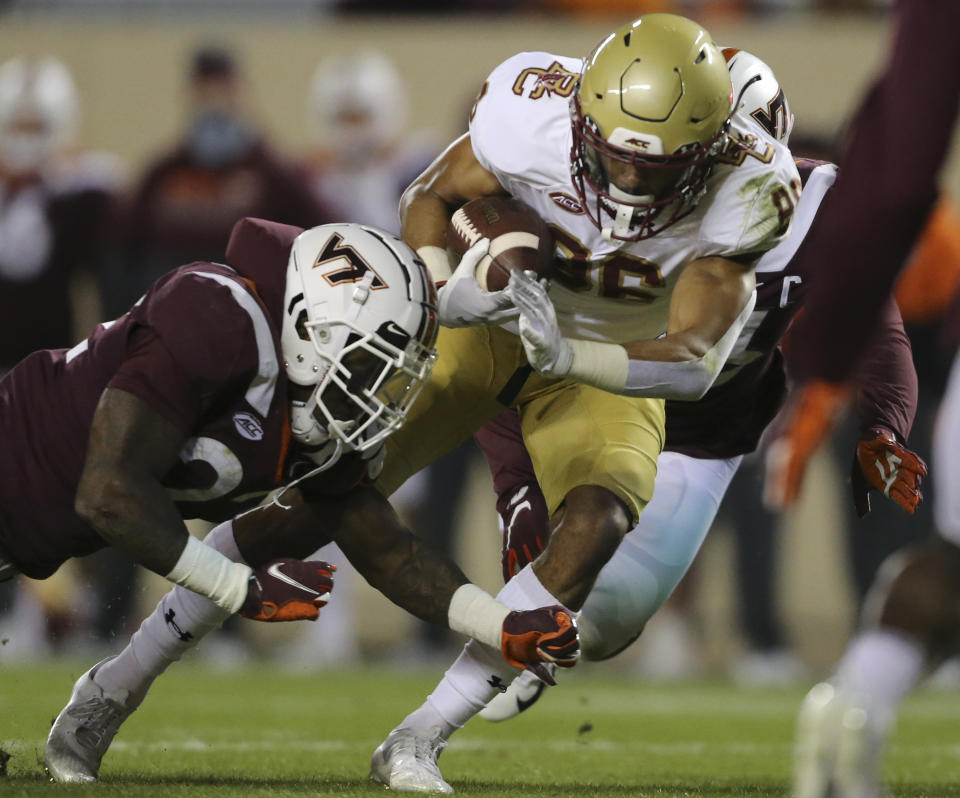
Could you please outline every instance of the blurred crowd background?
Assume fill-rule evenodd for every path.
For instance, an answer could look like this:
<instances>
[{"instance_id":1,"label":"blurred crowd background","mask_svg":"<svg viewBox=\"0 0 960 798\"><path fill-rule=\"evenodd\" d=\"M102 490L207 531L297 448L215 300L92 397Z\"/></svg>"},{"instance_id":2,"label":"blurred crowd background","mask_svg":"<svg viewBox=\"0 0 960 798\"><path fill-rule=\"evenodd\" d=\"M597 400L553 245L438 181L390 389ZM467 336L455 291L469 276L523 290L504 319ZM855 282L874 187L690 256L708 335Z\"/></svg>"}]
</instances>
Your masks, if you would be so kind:
<instances>
[{"instance_id":1,"label":"blurred crowd background","mask_svg":"<svg viewBox=\"0 0 960 798\"><path fill-rule=\"evenodd\" d=\"M611 29L642 12L667 10L698 18L720 44L750 50L774 67L797 118L792 146L797 154L830 158L849 112L886 47L888 3L877 0L445 0L0 0L0 374L34 349L73 345L96 323L122 314L162 272L192 260L220 260L231 225L246 214L304 226L347 219L398 230L397 201L404 186L466 126L468 110L487 73L501 60L524 49L583 56ZM850 425L815 463L799 508L780 518L761 509L759 472L748 461L741 470L694 570L631 651L608 667L645 680L725 674L746 685L811 679L833 664L853 626L854 615L880 561L892 550L931 533L930 505L911 518L875 499L872 517L857 523L848 493L856 430ZM167 584L112 551L68 564L43 584L22 578L0 586L0 662L61 655L95 658L120 648ZM317 624L279 628L235 622L198 652L213 665L230 668L256 656L297 668L328 667L368 659L409 666L445 664L460 642L408 617L362 583L336 551L324 553L340 567L333 599ZM416 530L451 551L473 580L495 592L500 578L499 535L490 478L475 446L465 445L403 488L396 502ZM925 458L949 359L936 334L939 316L960 281L960 218L951 198L960 195L960 159L956 146L945 177L943 201L898 290L920 373L921 408L910 445Z\"/></svg>"}]
</instances>

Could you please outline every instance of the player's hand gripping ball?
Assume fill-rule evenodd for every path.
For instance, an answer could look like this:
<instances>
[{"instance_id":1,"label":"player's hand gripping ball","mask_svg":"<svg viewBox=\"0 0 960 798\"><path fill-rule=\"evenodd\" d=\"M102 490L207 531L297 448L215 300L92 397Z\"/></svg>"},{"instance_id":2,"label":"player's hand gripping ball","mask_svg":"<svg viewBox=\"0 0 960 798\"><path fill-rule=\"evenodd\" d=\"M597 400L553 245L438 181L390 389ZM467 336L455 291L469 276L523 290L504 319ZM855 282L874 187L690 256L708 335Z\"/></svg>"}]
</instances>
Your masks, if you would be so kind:
<instances>
[{"instance_id":1,"label":"player's hand gripping ball","mask_svg":"<svg viewBox=\"0 0 960 798\"><path fill-rule=\"evenodd\" d=\"M535 272L539 278L550 278L555 254L553 236L548 226L531 207L520 201L509 197L491 196L471 200L456 211L450 221L447 234L447 246L457 260L475 243L484 238L490 239L489 251L476 266L476 279L481 288L491 293L506 288L511 270L527 270Z\"/></svg>"}]
</instances>

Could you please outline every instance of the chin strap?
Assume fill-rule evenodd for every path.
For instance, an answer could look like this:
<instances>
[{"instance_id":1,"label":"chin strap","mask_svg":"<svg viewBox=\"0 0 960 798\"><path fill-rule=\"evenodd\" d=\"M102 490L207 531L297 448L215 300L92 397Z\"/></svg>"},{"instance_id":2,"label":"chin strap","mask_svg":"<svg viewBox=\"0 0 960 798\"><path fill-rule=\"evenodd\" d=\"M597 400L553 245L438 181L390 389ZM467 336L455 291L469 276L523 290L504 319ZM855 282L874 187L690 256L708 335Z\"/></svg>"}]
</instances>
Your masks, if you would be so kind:
<instances>
[{"instance_id":1,"label":"chin strap","mask_svg":"<svg viewBox=\"0 0 960 798\"><path fill-rule=\"evenodd\" d=\"M322 472L327 470L337 463L344 452L344 445L341 440L338 439L329 441L333 446L333 451L328 455L324 461L320 463L314 468L285 485L273 498L271 503L285 510L291 510L291 506L283 504L281 500L282 496L290 489L304 481ZM327 451L327 447L324 447L323 451Z\"/></svg>"}]
</instances>

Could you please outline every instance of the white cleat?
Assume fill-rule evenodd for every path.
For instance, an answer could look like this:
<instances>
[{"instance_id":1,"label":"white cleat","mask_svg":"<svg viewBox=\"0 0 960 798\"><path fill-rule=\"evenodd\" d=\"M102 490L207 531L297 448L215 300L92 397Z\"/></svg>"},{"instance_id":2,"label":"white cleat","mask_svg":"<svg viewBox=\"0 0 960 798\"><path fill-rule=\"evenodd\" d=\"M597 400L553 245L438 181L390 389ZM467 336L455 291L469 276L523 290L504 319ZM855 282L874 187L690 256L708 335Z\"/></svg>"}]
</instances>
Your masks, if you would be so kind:
<instances>
[{"instance_id":1,"label":"white cleat","mask_svg":"<svg viewBox=\"0 0 960 798\"><path fill-rule=\"evenodd\" d=\"M370 778L398 792L411 792L453 794L454 790L443 778L436 761L448 743L442 738L440 727L435 727L426 732L419 732L409 728L395 728L375 751L371 760Z\"/></svg>"},{"instance_id":2,"label":"white cleat","mask_svg":"<svg viewBox=\"0 0 960 798\"><path fill-rule=\"evenodd\" d=\"M86 673L76 682L69 702L55 720L46 743L45 757L47 769L53 780L59 782L90 783L97 780L102 759L120 726L139 704L142 698L134 700L126 690L108 696L95 681L96 670L108 660L103 660Z\"/></svg>"},{"instance_id":3,"label":"white cleat","mask_svg":"<svg viewBox=\"0 0 960 798\"><path fill-rule=\"evenodd\" d=\"M482 719L492 722L501 722L510 719L531 708L541 697L548 686L530 671L525 670L510 683L505 692L496 695L478 714ZM556 671L556 667L552 665L546 665L554 675Z\"/></svg>"},{"instance_id":4,"label":"white cleat","mask_svg":"<svg viewBox=\"0 0 960 798\"><path fill-rule=\"evenodd\" d=\"M884 794L880 786L880 756L885 736L884 727L871 718L865 705L857 702L829 683L821 683L812 688L804 700L798 719L794 755L794 783L793 798L879 798Z\"/></svg>"}]
</instances>

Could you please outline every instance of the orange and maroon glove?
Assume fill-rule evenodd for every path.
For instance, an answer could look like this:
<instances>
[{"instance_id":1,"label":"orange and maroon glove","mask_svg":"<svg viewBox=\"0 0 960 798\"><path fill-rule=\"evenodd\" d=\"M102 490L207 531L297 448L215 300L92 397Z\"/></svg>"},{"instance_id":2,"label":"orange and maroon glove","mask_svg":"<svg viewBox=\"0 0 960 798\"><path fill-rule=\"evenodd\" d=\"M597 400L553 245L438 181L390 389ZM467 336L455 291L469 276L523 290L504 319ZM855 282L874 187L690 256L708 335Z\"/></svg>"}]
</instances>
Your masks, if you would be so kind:
<instances>
[{"instance_id":1,"label":"orange and maroon glove","mask_svg":"<svg viewBox=\"0 0 960 798\"><path fill-rule=\"evenodd\" d=\"M785 510L799 497L807 466L822 443L831 433L845 411L852 393L846 384L814 381L800 387L795 391L775 438L768 448L765 461L764 503L773 510Z\"/></svg>"},{"instance_id":2,"label":"orange and maroon glove","mask_svg":"<svg viewBox=\"0 0 960 798\"><path fill-rule=\"evenodd\" d=\"M336 567L323 561L305 561L289 558L282 558L255 569L250 577L247 596L239 613L248 619L268 622L279 622L303 620L316 620L320 609L328 602L333 586L332 575Z\"/></svg>"},{"instance_id":3,"label":"orange and maroon glove","mask_svg":"<svg viewBox=\"0 0 960 798\"><path fill-rule=\"evenodd\" d=\"M923 497L919 489L923 477L927 476L927 466L919 456L897 442L890 432L881 428L871 428L869 435L859 442L851 474L854 500L858 516L863 517L871 510L869 491L875 488L909 514L914 514Z\"/></svg>"},{"instance_id":4,"label":"orange and maroon glove","mask_svg":"<svg viewBox=\"0 0 960 798\"><path fill-rule=\"evenodd\" d=\"M509 612L502 625L501 651L506 661L513 666L530 670L549 685L556 685L555 681L544 663L552 663L560 667L568 668L575 666L580 656L578 631L568 611L559 604L532 610Z\"/></svg>"},{"instance_id":5,"label":"orange and maroon glove","mask_svg":"<svg viewBox=\"0 0 960 798\"><path fill-rule=\"evenodd\" d=\"M497 509L502 521L502 569L504 582L509 581L543 552L550 534L549 515L543 494L536 479L532 479L498 497Z\"/></svg>"}]
</instances>

